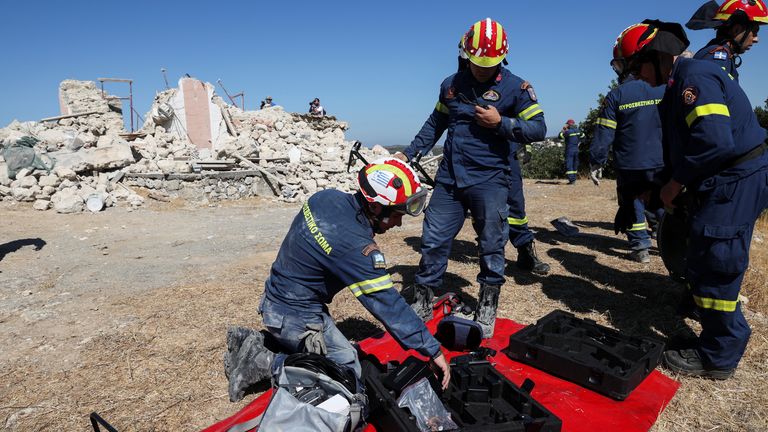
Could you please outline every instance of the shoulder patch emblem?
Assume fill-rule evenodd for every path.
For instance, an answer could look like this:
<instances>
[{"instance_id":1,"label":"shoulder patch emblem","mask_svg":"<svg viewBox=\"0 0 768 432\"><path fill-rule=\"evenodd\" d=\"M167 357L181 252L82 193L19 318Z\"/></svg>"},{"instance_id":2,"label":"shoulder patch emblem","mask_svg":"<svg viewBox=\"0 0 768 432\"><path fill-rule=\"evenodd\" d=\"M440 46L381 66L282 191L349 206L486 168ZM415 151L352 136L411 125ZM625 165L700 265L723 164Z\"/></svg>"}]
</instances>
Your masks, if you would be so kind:
<instances>
[{"instance_id":1,"label":"shoulder patch emblem","mask_svg":"<svg viewBox=\"0 0 768 432\"><path fill-rule=\"evenodd\" d=\"M695 103L697 99L698 95L698 88L690 86L683 90L682 97L683 103L687 105L691 105Z\"/></svg>"},{"instance_id":2,"label":"shoulder patch emblem","mask_svg":"<svg viewBox=\"0 0 768 432\"><path fill-rule=\"evenodd\" d=\"M500 95L497 91L493 90L488 90L482 95L482 99L494 102L499 100L500 99Z\"/></svg>"},{"instance_id":3,"label":"shoulder patch emblem","mask_svg":"<svg viewBox=\"0 0 768 432\"><path fill-rule=\"evenodd\" d=\"M537 101L537 97L533 87L528 81L524 81L521 85L521 89L527 91L529 96L532 101Z\"/></svg>"},{"instance_id":4,"label":"shoulder patch emblem","mask_svg":"<svg viewBox=\"0 0 768 432\"><path fill-rule=\"evenodd\" d=\"M445 98L448 99L453 99L455 96L455 88L453 87L449 87L447 91L446 90Z\"/></svg>"},{"instance_id":5,"label":"shoulder patch emblem","mask_svg":"<svg viewBox=\"0 0 768 432\"><path fill-rule=\"evenodd\" d=\"M361 252L363 256L368 256L372 253L370 252L378 251L380 250L377 244L376 243L372 243L366 246L365 246Z\"/></svg>"},{"instance_id":6,"label":"shoulder patch emblem","mask_svg":"<svg viewBox=\"0 0 768 432\"><path fill-rule=\"evenodd\" d=\"M385 269L386 267L386 263L384 255L380 251L376 250L371 255L374 270L375 269Z\"/></svg>"}]
</instances>

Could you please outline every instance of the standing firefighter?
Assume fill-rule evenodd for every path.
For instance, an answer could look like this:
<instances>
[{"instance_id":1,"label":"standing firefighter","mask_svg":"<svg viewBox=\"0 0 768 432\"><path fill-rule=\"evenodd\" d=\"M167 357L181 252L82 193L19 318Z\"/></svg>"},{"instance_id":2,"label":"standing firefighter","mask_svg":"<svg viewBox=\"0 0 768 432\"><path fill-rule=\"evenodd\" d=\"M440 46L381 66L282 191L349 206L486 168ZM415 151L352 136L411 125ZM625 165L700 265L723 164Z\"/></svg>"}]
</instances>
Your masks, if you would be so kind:
<instances>
[{"instance_id":1,"label":"standing firefighter","mask_svg":"<svg viewBox=\"0 0 768 432\"><path fill-rule=\"evenodd\" d=\"M743 277L748 265L749 249L756 219L768 204L768 155L766 151L766 130L760 127L749 100L733 76L710 62L678 57L689 43L681 25L646 19L642 24L630 27L622 34L622 51L629 71L653 86L668 83L660 108L665 151L668 157L668 168L671 178L662 188L660 196L666 207L675 208L675 199L684 188L695 197L688 210L690 214L686 277L699 312L702 329L694 349L668 350L663 355L663 362L671 371L717 379L726 379L732 376L745 350L751 331L742 313L738 297Z\"/></svg>"},{"instance_id":2,"label":"standing firefighter","mask_svg":"<svg viewBox=\"0 0 768 432\"><path fill-rule=\"evenodd\" d=\"M510 165L511 173L509 177L509 193L507 201L509 212L507 219L509 227L509 239L518 252L516 266L520 269L540 275L549 274L550 266L539 259L534 243L534 236L528 225L529 221L525 209L525 197L524 199L521 165L530 162L531 156L531 145L527 143L517 143L513 141L515 146L510 153ZM458 66L458 73L469 67L469 59L464 49L465 35L463 35L459 43ZM527 91L532 101L537 101L537 97L532 85L526 81L521 84L521 89Z\"/></svg>"},{"instance_id":3,"label":"standing firefighter","mask_svg":"<svg viewBox=\"0 0 768 432\"><path fill-rule=\"evenodd\" d=\"M480 272L477 279L480 284L480 297L474 319L483 327L485 337L492 336L501 286L504 282L504 247L507 240L507 201L509 189L510 159L517 142L530 142L543 139L546 131L543 113L536 101L524 87L524 81L501 66L508 50L506 33L500 24L489 18L474 24L464 36L463 50L468 60L468 67L446 78L441 85L435 108L409 147L397 156L405 159L430 150L447 129L447 136L444 147L444 157L438 170L435 188L424 218L420 265L415 277L415 302L412 306L422 318L430 316L433 293L442 283L452 242L464 223L466 211L471 211L473 227L478 236L480 255Z\"/></svg>"},{"instance_id":4,"label":"standing firefighter","mask_svg":"<svg viewBox=\"0 0 768 432\"><path fill-rule=\"evenodd\" d=\"M329 314L327 306L335 295L346 288L377 318L402 347L415 350L431 359L443 373L443 388L447 386L451 374L440 345L394 287L386 268L385 257L372 237L400 224L404 214L415 216L422 212L426 203L427 191L423 189L414 170L398 159L386 158L363 167L357 176L359 192L350 194L331 189L320 191L311 196L293 221L270 271L259 310L267 330L286 353L310 352L325 355L336 363L351 368L360 379L361 369L356 350L338 329ZM246 332L231 332L228 336L228 357L229 394L232 401L241 399L245 388L268 376L271 353L263 347L263 338L247 343Z\"/></svg>"},{"instance_id":5,"label":"standing firefighter","mask_svg":"<svg viewBox=\"0 0 768 432\"><path fill-rule=\"evenodd\" d=\"M695 54L694 58L712 61L729 73L738 82L739 77L738 68L741 64L741 55L750 49L753 44L758 43L758 34L760 26L768 23L768 10L763 0L725 0L721 7L714 1L709 1L700 7L686 25L689 29L696 30L708 28L716 28L716 35L707 45Z\"/></svg>"},{"instance_id":6,"label":"standing firefighter","mask_svg":"<svg viewBox=\"0 0 768 432\"><path fill-rule=\"evenodd\" d=\"M664 211L657 196L662 184L663 160L661 123L657 106L664 94L665 86L653 87L641 80L628 76L622 56L622 37L618 38L614 46L611 64L618 76L620 85L610 91L604 100L596 122L595 134L590 147L591 177L597 182L596 172L607 162L609 146L613 148L615 166L617 173L617 194L619 205L615 218L614 231L626 233L631 251L628 258L637 262L646 263L650 261L651 236L648 231L645 213L647 209L656 214L658 220Z\"/></svg>"},{"instance_id":7,"label":"standing firefighter","mask_svg":"<svg viewBox=\"0 0 768 432\"><path fill-rule=\"evenodd\" d=\"M566 169L566 176L568 180L568 185L573 185L576 181L578 171L579 159L579 145L584 135L577 127L573 119L569 119L561 132L560 132L559 136L564 142L565 148L565 152L564 156Z\"/></svg>"}]
</instances>

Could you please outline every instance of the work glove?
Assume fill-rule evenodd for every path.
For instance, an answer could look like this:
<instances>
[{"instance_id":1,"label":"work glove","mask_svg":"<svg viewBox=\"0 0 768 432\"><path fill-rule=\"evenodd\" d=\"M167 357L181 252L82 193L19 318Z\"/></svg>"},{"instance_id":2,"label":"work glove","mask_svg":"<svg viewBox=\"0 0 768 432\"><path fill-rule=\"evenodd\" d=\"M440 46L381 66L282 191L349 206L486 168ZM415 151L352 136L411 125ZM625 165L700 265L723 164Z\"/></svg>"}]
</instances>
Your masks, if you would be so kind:
<instances>
[{"instance_id":1,"label":"work glove","mask_svg":"<svg viewBox=\"0 0 768 432\"><path fill-rule=\"evenodd\" d=\"M304 352L325 355L327 354L327 347L322 332L323 326L319 323L310 323L306 324L307 331L299 335L299 337L302 341L304 348Z\"/></svg>"},{"instance_id":2,"label":"work glove","mask_svg":"<svg viewBox=\"0 0 768 432\"><path fill-rule=\"evenodd\" d=\"M532 154L530 150L530 145L526 145L526 146L519 148L516 155L518 160L521 165L526 165L531 162Z\"/></svg>"},{"instance_id":3,"label":"work glove","mask_svg":"<svg viewBox=\"0 0 768 432\"><path fill-rule=\"evenodd\" d=\"M590 165L590 178L595 185L599 187L600 181L602 177L602 167L599 165Z\"/></svg>"}]
</instances>

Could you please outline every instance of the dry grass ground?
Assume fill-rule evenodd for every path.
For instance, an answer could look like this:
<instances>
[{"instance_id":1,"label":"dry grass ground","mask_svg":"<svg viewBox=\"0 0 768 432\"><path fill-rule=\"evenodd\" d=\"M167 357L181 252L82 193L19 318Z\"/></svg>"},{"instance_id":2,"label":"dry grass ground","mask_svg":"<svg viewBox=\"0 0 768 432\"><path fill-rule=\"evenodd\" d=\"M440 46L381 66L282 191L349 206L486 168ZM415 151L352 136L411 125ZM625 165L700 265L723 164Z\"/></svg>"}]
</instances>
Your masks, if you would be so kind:
<instances>
[{"instance_id":1,"label":"dry grass ground","mask_svg":"<svg viewBox=\"0 0 768 432\"><path fill-rule=\"evenodd\" d=\"M0 428L22 431L59 430L88 431L87 415L95 409L121 431L198 430L234 413L256 397L252 393L239 403L229 403L222 363L227 325L261 326L256 310L270 265L279 245L270 248L255 250L216 267L187 273L173 284L144 292L113 295L98 311L106 319L119 317L122 324L81 340L72 338L71 345L80 349L73 362L58 362L42 345L24 359L4 363L0 369ZM502 291L499 315L524 323L532 323L557 307L635 335L654 336L665 340L692 337L699 330L694 322L678 319L673 312L683 290L668 278L658 255L654 253L651 264L637 264L625 260L626 240L613 234L612 223L615 206L614 184L607 182L598 189L584 180L571 187L553 182L526 181L527 212L537 233L539 254L553 266L548 278L519 273L512 265L517 253L508 246L508 281ZM736 377L723 383L680 377L681 389L661 416L653 431L768 431L768 350L765 289L766 285L768 226L764 218L754 236L751 267L743 291L750 298L746 313L754 334ZM419 260L420 220L411 219L405 226L378 239L399 288L411 281ZM444 289L463 293L470 304L477 298L477 256L472 228L468 222L455 241ZM330 309L345 334L358 341L382 328L348 292L336 297ZM565 215L580 227L581 236L568 238L557 233L548 221ZM14 319L0 316L0 327Z\"/></svg>"}]
</instances>

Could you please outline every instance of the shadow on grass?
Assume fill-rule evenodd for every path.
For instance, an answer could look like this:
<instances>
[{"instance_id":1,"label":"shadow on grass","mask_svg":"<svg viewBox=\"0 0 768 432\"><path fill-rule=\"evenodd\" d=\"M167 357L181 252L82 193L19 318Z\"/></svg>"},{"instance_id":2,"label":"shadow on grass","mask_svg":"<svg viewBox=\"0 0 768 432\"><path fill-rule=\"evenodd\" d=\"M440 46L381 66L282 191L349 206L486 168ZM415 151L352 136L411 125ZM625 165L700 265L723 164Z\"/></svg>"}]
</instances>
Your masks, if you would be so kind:
<instances>
[{"instance_id":1,"label":"shadow on grass","mask_svg":"<svg viewBox=\"0 0 768 432\"><path fill-rule=\"evenodd\" d=\"M536 238L541 242L553 246L557 246L561 244L567 244L581 246L602 254L616 257L623 258L629 253L629 244L625 237L611 237L597 234L585 233L580 233L574 236L567 236L560 234L557 230L553 230L542 228L537 231Z\"/></svg>"},{"instance_id":2,"label":"shadow on grass","mask_svg":"<svg viewBox=\"0 0 768 432\"><path fill-rule=\"evenodd\" d=\"M600 264L595 260L595 256L556 248L548 250L548 255L562 264L573 276L553 275L543 279L543 293L549 297L564 302L571 311L585 313L596 311L608 317L613 327L632 335L660 338L660 333L667 343L680 344L693 339L696 335L680 316L676 315L675 311L685 289L668 277L646 271L624 271ZM597 285L605 285L605 289Z\"/></svg>"}]
</instances>

